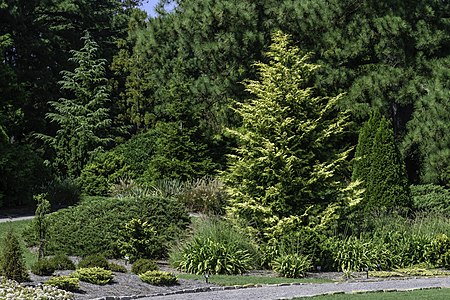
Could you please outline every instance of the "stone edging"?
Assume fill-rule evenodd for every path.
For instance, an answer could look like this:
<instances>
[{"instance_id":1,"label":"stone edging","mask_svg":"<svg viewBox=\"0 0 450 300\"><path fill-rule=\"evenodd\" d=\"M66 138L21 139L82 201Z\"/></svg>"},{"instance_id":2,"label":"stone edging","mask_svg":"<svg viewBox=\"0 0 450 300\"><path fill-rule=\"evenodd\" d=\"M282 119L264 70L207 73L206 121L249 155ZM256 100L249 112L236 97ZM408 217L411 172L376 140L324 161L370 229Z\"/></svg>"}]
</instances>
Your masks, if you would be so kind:
<instances>
[{"instance_id":1,"label":"stone edging","mask_svg":"<svg viewBox=\"0 0 450 300\"><path fill-rule=\"evenodd\" d=\"M244 285L224 286L219 286L205 287L190 289L186 289L175 291L163 293L158 293L147 295L118 296L106 296L93 299L91 300L131 300L149 297L164 296L168 296L178 294L198 293L203 292L218 291L239 289L252 288L267 286L271 287L284 286L306 285L310 285L314 283L283 283L279 284L248 284ZM356 290L346 294L361 294L372 293L395 292L404 292L418 290L441 289L441 287L431 287L427 288L396 289L365 290ZM333 291L315 295L311 297L338 294L345 294L345 291ZM407 278L396 278L395 280L404 280ZM290 298L281 298L277 300L292 299ZM337 285L344 282L335 282L336 286ZM382 280L371 280L374 281L384 281Z\"/></svg>"},{"instance_id":2,"label":"stone edging","mask_svg":"<svg viewBox=\"0 0 450 300\"><path fill-rule=\"evenodd\" d=\"M307 285L311 283L282 283L280 284L264 284L266 285L258 284L235 285L233 286L219 286L205 287L190 289L186 289L175 291L163 293L158 293L147 295L120 296L108 296L92 299L93 300L130 300L142 298L147 297L166 296L178 294L198 293L203 292L217 291L230 290L250 288L254 288L266 286L282 286L303 285Z\"/></svg>"}]
</instances>

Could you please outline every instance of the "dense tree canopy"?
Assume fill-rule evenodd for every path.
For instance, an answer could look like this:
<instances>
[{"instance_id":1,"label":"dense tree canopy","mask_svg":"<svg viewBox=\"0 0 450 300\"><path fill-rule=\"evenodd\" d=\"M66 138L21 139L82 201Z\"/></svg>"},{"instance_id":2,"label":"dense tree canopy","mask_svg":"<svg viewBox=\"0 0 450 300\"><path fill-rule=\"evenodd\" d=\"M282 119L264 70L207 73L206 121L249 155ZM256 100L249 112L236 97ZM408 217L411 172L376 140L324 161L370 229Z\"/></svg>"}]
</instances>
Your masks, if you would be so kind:
<instances>
[{"instance_id":1,"label":"dense tree canopy","mask_svg":"<svg viewBox=\"0 0 450 300\"><path fill-rule=\"evenodd\" d=\"M143 1L126 0L77 1L72 0L0 0L0 152L0 176L5 179L0 184L0 198L9 205L18 204L17 194L29 193L41 182L32 175L39 170L46 174L78 176L81 169L90 159L89 151L81 153L77 162L82 164L70 170L48 168L42 161L60 161L59 165L70 165L68 157L57 155L53 148L33 138L35 133L55 137L61 125L45 117L60 98L68 98L58 84L64 74L60 71L74 72L78 62L71 60L71 51L83 48L82 34L87 30L98 45L98 59L104 61L101 86L108 90L108 99L99 106L109 115L101 118L113 127L124 126L128 131L107 130L112 140L106 146L106 151L132 137L131 141L118 149L119 153L143 137L145 144L121 156L137 163L129 166L131 170L141 170L134 175L149 183L164 178L188 179L216 174L227 169L227 158L238 143L237 135L228 135L224 128L240 128L246 119L232 109L251 102L253 92L242 82L257 79L259 70L255 62L267 63L270 59L262 54L270 48L270 38L274 31L281 30L291 36L293 43L309 54L311 61L321 66L309 80L315 97L342 94L338 106L341 111L349 111L353 123L346 138L339 146L356 145L359 130L372 111L380 111L392 125L395 145L400 145L410 184L431 183L449 187L450 176L450 145L448 134L449 115L448 111L450 38L450 2L435 0L391 1L315 0L264 0L260 1L194 0L160 1L158 16L150 17L136 7ZM176 3L173 11L165 11L163 7L166 2ZM314 190L310 194L320 198L321 192ZM10 171L19 168L23 172L16 174ZM369 150L360 146L359 153ZM335 140L324 146L331 147Z\"/></svg>"}]
</instances>

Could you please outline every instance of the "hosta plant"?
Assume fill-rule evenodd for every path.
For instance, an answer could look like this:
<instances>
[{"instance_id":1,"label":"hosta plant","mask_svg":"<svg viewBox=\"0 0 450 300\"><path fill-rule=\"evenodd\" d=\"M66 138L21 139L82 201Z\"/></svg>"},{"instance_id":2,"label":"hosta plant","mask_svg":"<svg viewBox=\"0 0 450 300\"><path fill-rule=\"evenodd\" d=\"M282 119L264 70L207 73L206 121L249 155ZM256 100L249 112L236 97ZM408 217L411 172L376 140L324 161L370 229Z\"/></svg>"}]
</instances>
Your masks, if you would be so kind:
<instances>
[{"instance_id":1,"label":"hosta plant","mask_svg":"<svg viewBox=\"0 0 450 300\"><path fill-rule=\"evenodd\" d=\"M98 285L103 285L107 284L111 282L114 276L112 273L112 271L97 267L94 267L90 268L80 268L75 271L71 276L75 278L77 278L81 281L90 283Z\"/></svg>"},{"instance_id":2,"label":"hosta plant","mask_svg":"<svg viewBox=\"0 0 450 300\"><path fill-rule=\"evenodd\" d=\"M167 272L155 270L156 271L148 271L144 273L138 275L142 281L153 285L163 285L167 286L174 285L178 284L178 281L176 277L172 274Z\"/></svg>"},{"instance_id":3,"label":"hosta plant","mask_svg":"<svg viewBox=\"0 0 450 300\"><path fill-rule=\"evenodd\" d=\"M288 255L283 255L276 258L275 259L272 264L273 266L273 270L283 277L292 278L301 278L305 277L307 271L309 271L312 267L312 262L309 256L298 254L286 254Z\"/></svg>"}]
</instances>

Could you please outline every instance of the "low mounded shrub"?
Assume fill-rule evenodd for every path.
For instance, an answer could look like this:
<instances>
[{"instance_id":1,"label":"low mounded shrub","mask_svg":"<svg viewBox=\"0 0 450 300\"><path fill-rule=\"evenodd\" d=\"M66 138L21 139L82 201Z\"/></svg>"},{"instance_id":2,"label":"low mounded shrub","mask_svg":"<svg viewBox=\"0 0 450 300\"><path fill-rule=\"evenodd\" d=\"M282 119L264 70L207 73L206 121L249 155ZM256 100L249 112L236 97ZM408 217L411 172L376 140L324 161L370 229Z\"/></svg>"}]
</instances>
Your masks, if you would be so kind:
<instances>
[{"instance_id":1,"label":"low mounded shrub","mask_svg":"<svg viewBox=\"0 0 450 300\"><path fill-rule=\"evenodd\" d=\"M259 265L259 254L257 248L248 237L234 229L231 225L219 220L203 220L194 231L193 236L185 242L173 248L170 254L170 263L178 269L189 273L200 274L208 273L211 274L241 274Z\"/></svg>"},{"instance_id":2,"label":"low mounded shrub","mask_svg":"<svg viewBox=\"0 0 450 300\"><path fill-rule=\"evenodd\" d=\"M125 266L110 262L108 265L108 269L114 272L123 273L127 273L128 271L126 267Z\"/></svg>"},{"instance_id":3,"label":"low mounded shrub","mask_svg":"<svg viewBox=\"0 0 450 300\"><path fill-rule=\"evenodd\" d=\"M132 264L131 272L137 275L144 273L148 271L152 271L159 270L159 268L155 262L153 260L149 259L139 259Z\"/></svg>"},{"instance_id":4,"label":"low mounded shrub","mask_svg":"<svg viewBox=\"0 0 450 300\"><path fill-rule=\"evenodd\" d=\"M279 274L284 277L291 278L301 278L305 277L307 271L311 270L313 266L311 259L307 256L299 254L286 254L288 255L279 256L272 262L273 270Z\"/></svg>"},{"instance_id":5,"label":"low mounded shrub","mask_svg":"<svg viewBox=\"0 0 450 300\"><path fill-rule=\"evenodd\" d=\"M46 258L42 258L37 261L31 268L31 272L36 275L41 276L49 276L53 274L56 268L55 267L54 262L50 259Z\"/></svg>"},{"instance_id":6,"label":"low mounded shrub","mask_svg":"<svg viewBox=\"0 0 450 300\"><path fill-rule=\"evenodd\" d=\"M158 251L159 255L163 257L166 253L167 244L177 238L187 227L190 222L189 216L183 206L178 203L175 199L154 197L130 198L86 198L77 206L60 210L48 216L49 229L48 233L49 241L46 249L48 254L63 252L69 255L84 256L99 253L107 257L122 257L118 244L120 229L134 218L140 219L147 222L156 230L159 244L154 246L159 249L163 245L163 251Z\"/></svg>"},{"instance_id":7,"label":"low mounded shrub","mask_svg":"<svg viewBox=\"0 0 450 300\"><path fill-rule=\"evenodd\" d=\"M50 258L50 259L53 263L55 267L55 270L75 270L75 265L70 259L67 255L63 254L56 254L56 255Z\"/></svg>"},{"instance_id":8,"label":"low mounded shrub","mask_svg":"<svg viewBox=\"0 0 450 300\"><path fill-rule=\"evenodd\" d=\"M103 285L107 284L111 282L114 276L112 272L112 271L97 267L94 267L90 268L80 268L75 271L71 276L80 280L86 282L98 285Z\"/></svg>"},{"instance_id":9,"label":"low mounded shrub","mask_svg":"<svg viewBox=\"0 0 450 300\"><path fill-rule=\"evenodd\" d=\"M98 254L93 254L95 255L89 255L85 257L79 262L77 267L80 268L88 268L97 267L105 269L109 269L109 264L106 258L102 255Z\"/></svg>"},{"instance_id":10,"label":"low mounded shrub","mask_svg":"<svg viewBox=\"0 0 450 300\"><path fill-rule=\"evenodd\" d=\"M176 277L172 274L167 272L154 270L156 271L148 271L144 273L138 275L140 279L144 282L154 285L159 285L169 286L178 284L178 281Z\"/></svg>"},{"instance_id":11,"label":"low mounded shrub","mask_svg":"<svg viewBox=\"0 0 450 300\"><path fill-rule=\"evenodd\" d=\"M69 276L56 276L51 278L44 283L46 285L52 286L62 290L69 291L75 291L79 290L80 286L79 285L80 280L77 278Z\"/></svg>"}]
</instances>

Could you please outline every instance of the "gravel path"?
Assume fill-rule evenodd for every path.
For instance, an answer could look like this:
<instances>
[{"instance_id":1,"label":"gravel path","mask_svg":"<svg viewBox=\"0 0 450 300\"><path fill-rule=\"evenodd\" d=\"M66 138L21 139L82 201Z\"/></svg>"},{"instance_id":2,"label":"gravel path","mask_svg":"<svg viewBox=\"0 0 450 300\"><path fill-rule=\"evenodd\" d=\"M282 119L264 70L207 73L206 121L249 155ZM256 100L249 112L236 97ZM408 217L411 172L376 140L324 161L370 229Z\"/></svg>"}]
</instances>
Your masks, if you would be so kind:
<instances>
[{"instance_id":1,"label":"gravel path","mask_svg":"<svg viewBox=\"0 0 450 300\"><path fill-rule=\"evenodd\" d=\"M329 293L342 292L348 293L366 291L402 291L415 289L434 288L450 288L450 277L442 278L416 278L400 280L390 280L376 281L332 283L279 286L267 286L252 288L221 290L198 293L171 294L171 295L140 298L142 300L231 300L252 300L256 299L261 300L291 299L295 297L307 297Z\"/></svg>"}]
</instances>

